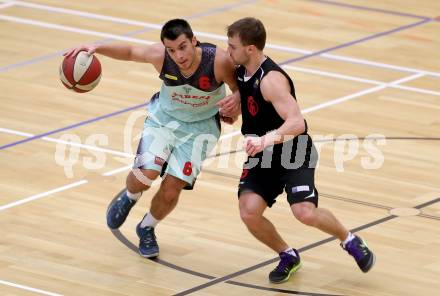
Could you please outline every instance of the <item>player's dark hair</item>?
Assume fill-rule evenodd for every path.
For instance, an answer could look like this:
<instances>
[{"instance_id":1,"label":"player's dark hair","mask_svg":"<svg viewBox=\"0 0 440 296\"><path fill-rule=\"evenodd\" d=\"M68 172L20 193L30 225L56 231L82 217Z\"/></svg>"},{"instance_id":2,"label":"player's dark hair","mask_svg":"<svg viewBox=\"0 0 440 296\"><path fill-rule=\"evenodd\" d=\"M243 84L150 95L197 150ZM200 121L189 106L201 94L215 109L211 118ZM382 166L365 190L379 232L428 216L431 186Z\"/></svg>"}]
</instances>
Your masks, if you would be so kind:
<instances>
[{"instance_id":1,"label":"player's dark hair","mask_svg":"<svg viewBox=\"0 0 440 296\"><path fill-rule=\"evenodd\" d=\"M167 21L162 28L160 38L163 43L164 39L175 40L182 34L186 34L185 35L188 39L192 39L194 35L192 30L189 24L186 20L182 19L174 19Z\"/></svg>"},{"instance_id":2,"label":"player's dark hair","mask_svg":"<svg viewBox=\"0 0 440 296\"><path fill-rule=\"evenodd\" d=\"M259 50L263 50L265 46L266 38L266 32L263 23L259 20L255 18L251 17L247 17L239 20L227 27L227 37L233 37L238 34L239 38L240 38L243 45L255 45Z\"/></svg>"}]
</instances>

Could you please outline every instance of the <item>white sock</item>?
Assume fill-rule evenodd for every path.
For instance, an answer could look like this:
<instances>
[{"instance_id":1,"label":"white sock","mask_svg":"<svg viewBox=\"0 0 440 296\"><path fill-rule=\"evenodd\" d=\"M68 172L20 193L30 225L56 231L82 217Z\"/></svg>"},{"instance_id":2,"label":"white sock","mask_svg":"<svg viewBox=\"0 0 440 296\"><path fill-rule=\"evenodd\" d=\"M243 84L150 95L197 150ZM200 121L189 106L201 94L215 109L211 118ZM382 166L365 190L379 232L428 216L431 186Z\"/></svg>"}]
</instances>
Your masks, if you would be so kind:
<instances>
[{"instance_id":1,"label":"white sock","mask_svg":"<svg viewBox=\"0 0 440 296\"><path fill-rule=\"evenodd\" d=\"M294 248L289 247L289 248L283 251L283 252L288 253L288 254L293 256L296 257L297 257L297 256L294 250L292 249Z\"/></svg>"},{"instance_id":2,"label":"white sock","mask_svg":"<svg viewBox=\"0 0 440 296\"><path fill-rule=\"evenodd\" d=\"M154 227L161 221L154 218L154 216L150 213L148 213L143 219L140 226L142 227L140 228L150 227Z\"/></svg>"},{"instance_id":3,"label":"white sock","mask_svg":"<svg viewBox=\"0 0 440 296\"><path fill-rule=\"evenodd\" d=\"M342 243L345 249L346 244L351 241L351 240L355 238L355 237L350 231L347 237Z\"/></svg>"},{"instance_id":4,"label":"white sock","mask_svg":"<svg viewBox=\"0 0 440 296\"><path fill-rule=\"evenodd\" d=\"M126 189L126 193L129 198L130 199L134 201L136 201L141 197L142 193L142 191L137 193L132 193L127 190Z\"/></svg>"}]
</instances>

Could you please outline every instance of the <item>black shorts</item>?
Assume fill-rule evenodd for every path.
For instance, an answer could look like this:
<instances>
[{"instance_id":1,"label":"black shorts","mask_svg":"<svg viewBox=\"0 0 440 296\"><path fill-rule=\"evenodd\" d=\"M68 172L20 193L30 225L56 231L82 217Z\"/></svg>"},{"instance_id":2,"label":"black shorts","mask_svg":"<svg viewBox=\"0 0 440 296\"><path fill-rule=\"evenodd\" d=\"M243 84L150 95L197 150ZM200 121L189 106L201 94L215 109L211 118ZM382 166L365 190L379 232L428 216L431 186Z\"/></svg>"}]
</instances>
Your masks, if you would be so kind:
<instances>
[{"instance_id":1,"label":"black shorts","mask_svg":"<svg viewBox=\"0 0 440 296\"><path fill-rule=\"evenodd\" d=\"M283 167L262 168L258 166L251 169L243 169L242 175L240 179L238 194L239 198L241 193L248 192L254 192L262 197L270 208L276 201L277 196L281 194L284 189L287 194L287 199L290 205L306 201L311 202L318 206L318 192L315 187L314 180L314 176L315 168L309 168L287 169Z\"/></svg>"}]
</instances>

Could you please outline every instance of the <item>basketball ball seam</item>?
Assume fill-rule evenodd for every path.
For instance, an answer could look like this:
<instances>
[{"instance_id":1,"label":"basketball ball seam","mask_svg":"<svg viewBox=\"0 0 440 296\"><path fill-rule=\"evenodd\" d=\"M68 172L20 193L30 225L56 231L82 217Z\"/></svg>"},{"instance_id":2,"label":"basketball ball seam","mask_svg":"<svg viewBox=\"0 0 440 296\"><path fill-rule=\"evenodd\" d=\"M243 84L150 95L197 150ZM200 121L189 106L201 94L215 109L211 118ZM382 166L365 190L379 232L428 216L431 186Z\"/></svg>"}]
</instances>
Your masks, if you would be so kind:
<instances>
[{"instance_id":1,"label":"basketball ball seam","mask_svg":"<svg viewBox=\"0 0 440 296\"><path fill-rule=\"evenodd\" d=\"M81 77L77 83L81 85L81 83L80 83L83 78L91 71L92 66L96 59L96 57L94 56L92 56L92 60L89 65L88 67ZM100 62L98 61L97 61L98 63ZM93 82L92 80L91 84ZM88 84L90 84L89 82Z\"/></svg>"}]
</instances>

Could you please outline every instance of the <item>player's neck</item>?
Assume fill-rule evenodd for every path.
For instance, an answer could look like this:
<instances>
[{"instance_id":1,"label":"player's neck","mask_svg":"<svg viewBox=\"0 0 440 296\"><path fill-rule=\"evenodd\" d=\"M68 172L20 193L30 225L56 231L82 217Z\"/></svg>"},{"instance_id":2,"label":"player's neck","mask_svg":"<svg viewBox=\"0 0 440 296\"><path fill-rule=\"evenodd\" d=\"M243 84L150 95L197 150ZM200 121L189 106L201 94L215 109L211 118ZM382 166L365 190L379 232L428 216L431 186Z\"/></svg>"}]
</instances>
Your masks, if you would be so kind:
<instances>
[{"instance_id":1,"label":"player's neck","mask_svg":"<svg viewBox=\"0 0 440 296\"><path fill-rule=\"evenodd\" d=\"M196 47L196 52L195 57L192 63L188 69L182 70L184 69L179 69L181 73L184 77L188 78L193 75L200 65L201 61L202 54L202 50L201 47Z\"/></svg>"},{"instance_id":2,"label":"player's neck","mask_svg":"<svg viewBox=\"0 0 440 296\"><path fill-rule=\"evenodd\" d=\"M254 73L259 69L261 65L267 58L262 51L261 54L256 55L250 59L246 66L245 65L246 71L246 76L249 77L253 76Z\"/></svg>"}]
</instances>

